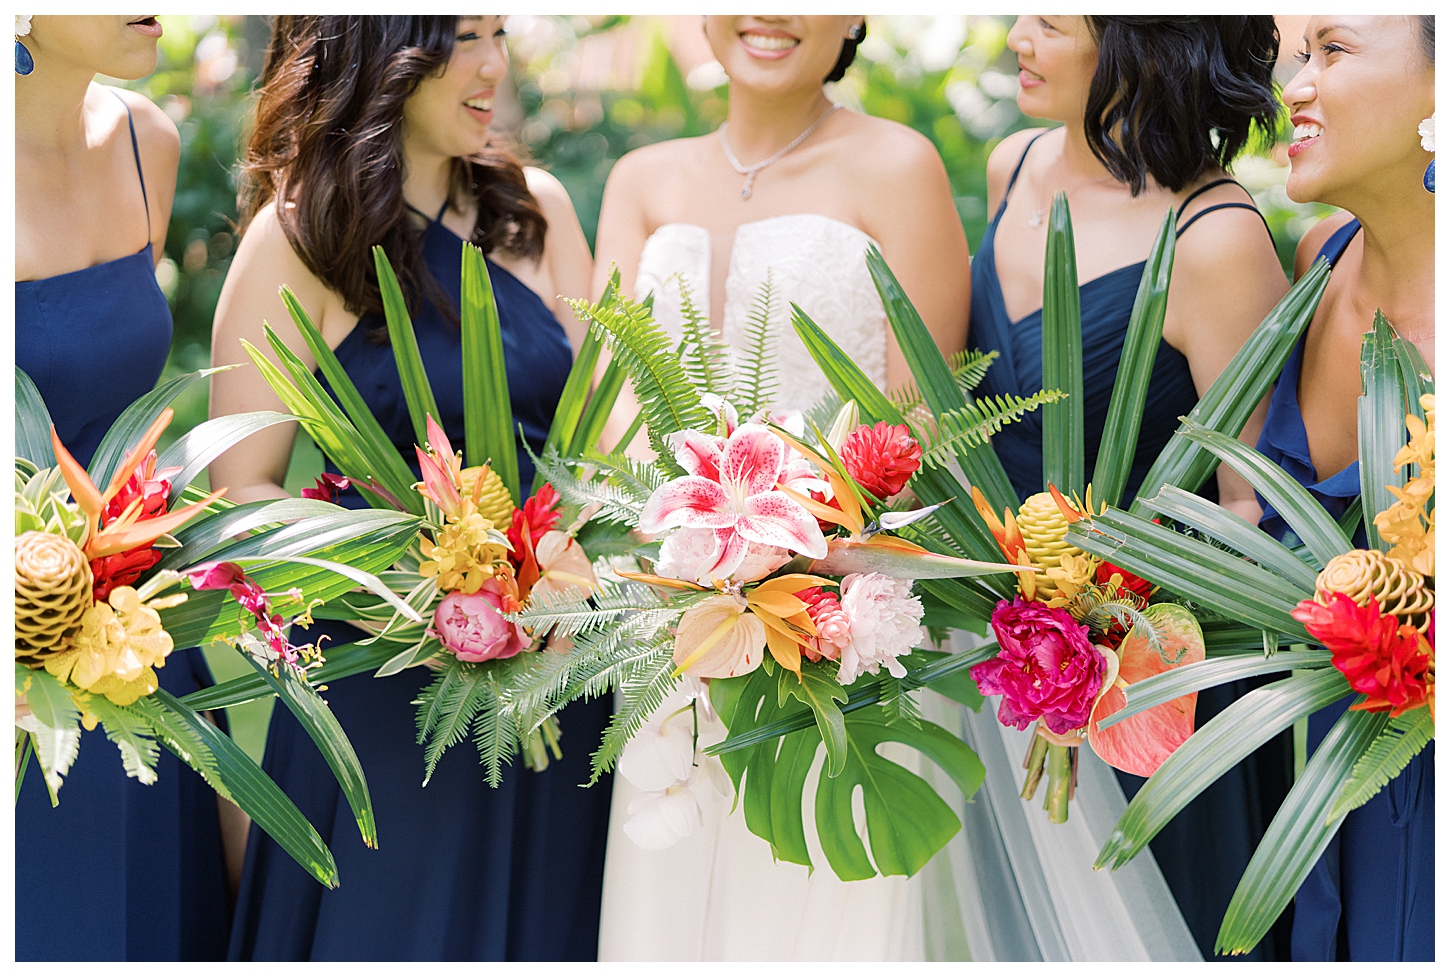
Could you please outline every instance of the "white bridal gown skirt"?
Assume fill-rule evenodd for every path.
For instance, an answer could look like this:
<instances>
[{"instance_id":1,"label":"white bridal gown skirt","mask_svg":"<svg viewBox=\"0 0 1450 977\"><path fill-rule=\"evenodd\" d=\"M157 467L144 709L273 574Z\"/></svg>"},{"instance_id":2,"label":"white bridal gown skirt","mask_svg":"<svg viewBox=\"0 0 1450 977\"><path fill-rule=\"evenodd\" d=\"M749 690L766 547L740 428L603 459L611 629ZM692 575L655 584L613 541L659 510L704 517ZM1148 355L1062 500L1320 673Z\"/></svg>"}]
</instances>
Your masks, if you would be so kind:
<instances>
[{"instance_id":1,"label":"white bridal gown skirt","mask_svg":"<svg viewBox=\"0 0 1450 977\"><path fill-rule=\"evenodd\" d=\"M907 961L924 959L921 874L914 878L881 877L844 883L833 874L820 849L811 809L823 756L823 749L806 784L804 824L814 871L797 864L773 861L769 843L748 832L742 810L732 811L728 797L702 806L703 824L693 834L664 851L643 850L623 833L629 807L640 792L623 777L615 775L604 879L599 951L600 961ZM701 746L722 740L725 730L718 722L700 723ZM917 772L922 765L914 752L905 750L890 756ZM686 702L678 689L661 706L663 716ZM857 800L857 828L864 827L864 814Z\"/></svg>"}]
</instances>

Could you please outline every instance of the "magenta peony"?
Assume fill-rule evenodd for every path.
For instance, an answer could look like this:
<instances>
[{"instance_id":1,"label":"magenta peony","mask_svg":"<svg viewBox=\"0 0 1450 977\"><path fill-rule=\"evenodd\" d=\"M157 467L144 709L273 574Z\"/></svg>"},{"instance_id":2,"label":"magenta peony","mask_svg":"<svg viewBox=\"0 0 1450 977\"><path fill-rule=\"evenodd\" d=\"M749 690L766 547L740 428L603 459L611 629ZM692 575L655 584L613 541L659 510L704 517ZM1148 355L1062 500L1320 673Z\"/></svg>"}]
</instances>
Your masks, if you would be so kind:
<instances>
[{"instance_id":1,"label":"magenta peony","mask_svg":"<svg viewBox=\"0 0 1450 977\"><path fill-rule=\"evenodd\" d=\"M433 634L462 661L474 663L513 657L527 646L528 640L523 628L505 621L500 612L503 598L486 586L474 595L456 591L443 598L435 612Z\"/></svg>"},{"instance_id":2,"label":"magenta peony","mask_svg":"<svg viewBox=\"0 0 1450 977\"><path fill-rule=\"evenodd\" d=\"M1064 734L1081 728L1088 722L1096 696L1102 687L1107 665L1104 655L1090 643L1087 627L1075 621L1066 611L1020 597L1011 602L999 601L991 621L1000 649L996 658L972 667L971 674L983 695L1002 695L998 713L1001 723L1023 729L1039 717L1053 733Z\"/></svg>"}]
</instances>

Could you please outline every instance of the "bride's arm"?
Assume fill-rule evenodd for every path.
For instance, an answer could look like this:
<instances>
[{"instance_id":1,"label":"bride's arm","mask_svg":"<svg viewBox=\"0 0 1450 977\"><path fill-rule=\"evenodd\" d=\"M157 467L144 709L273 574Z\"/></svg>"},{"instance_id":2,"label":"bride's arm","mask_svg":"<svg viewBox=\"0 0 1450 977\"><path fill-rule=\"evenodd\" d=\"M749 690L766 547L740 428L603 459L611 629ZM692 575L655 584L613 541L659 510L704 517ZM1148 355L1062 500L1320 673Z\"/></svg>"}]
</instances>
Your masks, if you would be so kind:
<instances>
[{"instance_id":1,"label":"bride's arm","mask_svg":"<svg viewBox=\"0 0 1450 977\"><path fill-rule=\"evenodd\" d=\"M965 349L970 309L970 274L968 246L945 169L934 147L925 137L903 126L895 126L881 135L869 156L878 172L869 174L869 184L861 194L865 229L881 246L882 254L945 356ZM910 372L893 335L888 344L888 385L893 388L910 380Z\"/></svg>"}]
</instances>

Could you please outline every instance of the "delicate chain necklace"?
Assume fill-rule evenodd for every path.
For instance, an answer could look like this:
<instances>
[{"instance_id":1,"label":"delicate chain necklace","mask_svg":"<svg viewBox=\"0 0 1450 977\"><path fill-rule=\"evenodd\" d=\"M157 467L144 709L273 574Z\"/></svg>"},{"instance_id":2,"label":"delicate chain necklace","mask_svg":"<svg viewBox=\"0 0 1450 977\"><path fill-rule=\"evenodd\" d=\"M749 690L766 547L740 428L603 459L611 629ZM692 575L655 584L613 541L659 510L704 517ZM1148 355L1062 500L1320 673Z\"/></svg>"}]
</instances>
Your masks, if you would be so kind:
<instances>
[{"instance_id":1,"label":"delicate chain necklace","mask_svg":"<svg viewBox=\"0 0 1450 977\"><path fill-rule=\"evenodd\" d=\"M1038 206L1030 212L1027 221L1028 225L1034 229L1039 228L1042 224L1050 203L1043 203L1040 191L1038 197ZM1114 176L1108 176L1082 182L1064 191L1069 192L1081 189L1095 184L1114 180ZM1061 158L1059 157L1049 167L1049 172ZM1048 182L1044 179L1044 185ZM1044 173L1044 177L1048 174Z\"/></svg>"},{"instance_id":2,"label":"delicate chain necklace","mask_svg":"<svg viewBox=\"0 0 1450 977\"><path fill-rule=\"evenodd\" d=\"M732 151L726 138L726 123L722 123L717 131L727 160L735 171L746 178L741 191L741 199L749 199L752 193L753 181L757 173L780 159L798 146L819 128L836 109L841 107L837 104L833 104L804 131L781 150L764 160L748 167L741 164Z\"/></svg>"}]
</instances>

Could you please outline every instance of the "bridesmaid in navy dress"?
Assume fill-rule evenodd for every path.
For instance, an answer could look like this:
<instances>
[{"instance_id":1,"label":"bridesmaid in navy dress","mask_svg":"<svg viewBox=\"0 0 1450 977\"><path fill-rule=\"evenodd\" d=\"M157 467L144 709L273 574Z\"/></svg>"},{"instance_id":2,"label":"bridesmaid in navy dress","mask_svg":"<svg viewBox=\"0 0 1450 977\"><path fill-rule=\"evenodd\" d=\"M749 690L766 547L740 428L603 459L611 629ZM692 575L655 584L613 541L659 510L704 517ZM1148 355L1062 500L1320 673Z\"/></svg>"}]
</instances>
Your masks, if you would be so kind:
<instances>
[{"instance_id":1,"label":"bridesmaid in navy dress","mask_svg":"<svg viewBox=\"0 0 1450 977\"><path fill-rule=\"evenodd\" d=\"M1283 368L1258 448L1304 485L1337 518L1360 493L1357 428L1361 337L1381 308L1399 335L1415 343L1434 368L1434 198L1421 185L1432 156L1419 144L1418 123L1434 113L1434 17L1380 17L1314 17L1308 22L1299 59L1305 66L1283 91L1295 125L1288 193L1293 200L1328 202L1345 210L1314 227L1300 242L1295 269L1299 276L1322 254L1335 266L1313 322ZM1294 960L1434 960L1434 741L1366 805L1351 812L1297 894L1293 933ZM1353 700L1351 696L1310 716L1308 746L1313 751ZM1277 537L1290 535L1282 518L1266 506L1262 526ZM1365 545L1362 525L1355 543Z\"/></svg>"},{"instance_id":2,"label":"bridesmaid in navy dress","mask_svg":"<svg viewBox=\"0 0 1450 977\"><path fill-rule=\"evenodd\" d=\"M16 80L16 360L43 396L61 439L82 464L88 464L105 433L129 404L152 388L166 363L173 329L170 311L153 273L169 220L179 154L178 132L162 112L140 95L94 84L94 75L139 79L155 70L160 26L153 18L36 16L25 40L35 71ZM191 769L163 750L153 786L127 778L115 749L100 730L83 734L80 753L53 808L33 764L16 804L16 957L20 960L208 960L225 955L229 905L216 794ZM174 651L158 674L162 686L179 697L212 682L199 649Z\"/></svg>"},{"instance_id":3,"label":"bridesmaid in navy dress","mask_svg":"<svg viewBox=\"0 0 1450 977\"><path fill-rule=\"evenodd\" d=\"M1019 106L1028 116L1061 121L1061 128L1022 131L1004 139L988 162L989 196L997 211L974 258L970 346L1001 351L981 386L984 393L1029 395L1042 387L1042 278L1048 214L1055 191L1067 191L1072 210L1082 313L1086 470L1093 470L1130 315L1146 255L1168 208L1176 210L1178 238L1163 337L1154 362L1136 454L1122 504L1130 502L1150 466L1186 414L1288 287L1266 226L1245 191L1224 173L1257 126L1272 131L1281 111L1270 81L1279 39L1271 17L1023 17L1018 18L1007 41L1019 58ZM1203 955L1210 958L1220 921L1243 869L1287 788L1288 744L1271 743L1192 802L1152 842L1152 852ZM1034 413L996 435L992 443L1020 497L1043 491L1041 417ZM1260 511L1248 483L1223 467L1202 491L1250 520ZM1248 689L1247 685L1200 692L1197 716L1200 725ZM1145 781L1118 771L1119 781L1130 798ZM1261 405L1242 436L1256 439L1265 408ZM1288 956L1286 947L1259 946L1254 957Z\"/></svg>"},{"instance_id":4,"label":"bridesmaid in navy dress","mask_svg":"<svg viewBox=\"0 0 1450 977\"><path fill-rule=\"evenodd\" d=\"M307 355L276 294L280 284L292 285L396 447L411 458L414 436L372 273L370 245L381 242L411 297L420 351L451 441L463 443L463 389L458 313L462 243L471 239L490 254L514 416L534 450L540 450L573 358L560 294L587 295L590 265L587 245L562 185L488 144L493 98L508 66L499 17L279 17L263 77L240 201L247 228L218 306L213 357L219 363L243 361L240 338L260 343L264 318ZM594 958L611 784L581 789L609 711L608 699L576 704L560 714L565 756L540 774L515 765L497 790L486 785L477 756L465 743L447 753L426 788L411 703L432 676L420 667L381 680L365 674L330 684L326 696L358 753L368 777L379 829L380 849L365 849L324 759L286 710L274 710L263 765L330 843L338 863L341 888L324 891L263 833L251 831L230 953L235 959L414 959L573 960ZM280 497L294 434L267 431L219 459L212 468L238 499ZM217 415L278 404L251 367L217 376L210 406ZM335 644L361 635L330 621L325 630ZM530 485L533 466L519 445L521 484ZM353 493L343 503L364 505Z\"/></svg>"}]
</instances>

